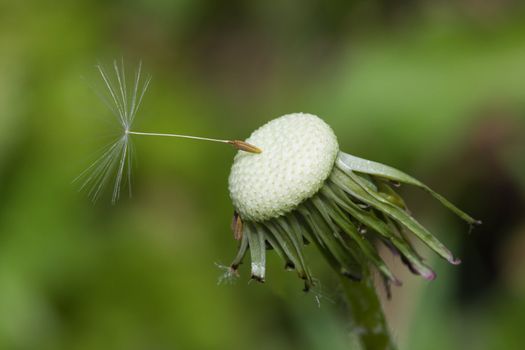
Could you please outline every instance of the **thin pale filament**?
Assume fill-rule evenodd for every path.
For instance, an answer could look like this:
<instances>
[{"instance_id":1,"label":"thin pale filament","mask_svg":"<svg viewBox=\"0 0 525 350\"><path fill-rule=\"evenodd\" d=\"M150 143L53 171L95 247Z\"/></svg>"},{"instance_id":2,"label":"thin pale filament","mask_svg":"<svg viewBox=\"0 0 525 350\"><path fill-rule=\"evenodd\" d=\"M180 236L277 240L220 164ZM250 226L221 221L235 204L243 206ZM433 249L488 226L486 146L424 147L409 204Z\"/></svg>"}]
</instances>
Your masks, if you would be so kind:
<instances>
[{"instance_id":1,"label":"thin pale filament","mask_svg":"<svg viewBox=\"0 0 525 350\"><path fill-rule=\"evenodd\" d=\"M171 137L184 138L191 139L208 141L215 142L227 143L231 142L229 140L225 140L209 138L193 136L176 134L156 133L130 131L125 132L128 134L140 135L149 136L156 136Z\"/></svg>"},{"instance_id":2,"label":"thin pale filament","mask_svg":"<svg viewBox=\"0 0 525 350\"><path fill-rule=\"evenodd\" d=\"M231 145L237 149L247 152L254 153L261 153L262 151L261 149L255 146L240 140L229 140L217 139L201 137L185 135L176 134L156 133L152 133L132 131L126 130L126 134L130 134L148 136L158 136L171 137L191 139L223 143L226 143Z\"/></svg>"}]
</instances>

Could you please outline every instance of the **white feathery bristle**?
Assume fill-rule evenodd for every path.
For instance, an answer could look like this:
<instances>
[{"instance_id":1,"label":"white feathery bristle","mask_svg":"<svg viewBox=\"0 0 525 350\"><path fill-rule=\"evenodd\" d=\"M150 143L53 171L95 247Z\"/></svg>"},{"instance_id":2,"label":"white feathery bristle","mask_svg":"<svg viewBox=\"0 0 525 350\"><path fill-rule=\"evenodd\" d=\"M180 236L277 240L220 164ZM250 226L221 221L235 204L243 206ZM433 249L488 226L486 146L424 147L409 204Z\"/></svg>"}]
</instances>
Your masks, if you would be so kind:
<instances>
[{"instance_id":1,"label":"white feathery bristle","mask_svg":"<svg viewBox=\"0 0 525 350\"><path fill-rule=\"evenodd\" d=\"M254 133L245 141L263 150L260 154L238 152L234 160L229 179L229 191L234 207L243 219L259 222L280 216L289 212L296 208L300 203L314 195L322 186L330 174L339 150L337 139L332 129L321 119L315 115L303 113L293 113L274 119L253 132Z\"/></svg>"},{"instance_id":2,"label":"white feathery bristle","mask_svg":"<svg viewBox=\"0 0 525 350\"><path fill-rule=\"evenodd\" d=\"M105 91L96 91L101 99L113 113L119 125L119 133L115 140L103 149L99 158L95 161L73 181L81 181L81 190L86 190L93 201L97 200L108 183L113 185L112 204L119 199L123 180L127 178L128 188L131 195L132 144L129 136L130 130L145 93L148 88L151 78L142 79L142 64L140 63L133 76L128 76L122 59L120 65L115 59L112 68L107 69L100 64L96 66L105 87ZM127 81L133 82L128 86Z\"/></svg>"}]
</instances>

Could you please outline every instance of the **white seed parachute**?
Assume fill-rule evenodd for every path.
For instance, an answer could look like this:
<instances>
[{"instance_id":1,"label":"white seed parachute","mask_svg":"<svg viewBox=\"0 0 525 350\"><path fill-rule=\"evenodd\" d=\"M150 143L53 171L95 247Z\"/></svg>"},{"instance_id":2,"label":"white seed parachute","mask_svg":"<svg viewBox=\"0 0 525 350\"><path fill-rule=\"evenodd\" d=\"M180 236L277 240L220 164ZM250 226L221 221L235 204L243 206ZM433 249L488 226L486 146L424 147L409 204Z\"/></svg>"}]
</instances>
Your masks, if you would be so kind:
<instances>
[{"instance_id":1,"label":"white seed parachute","mask_svg":"<svg viewBox=\"0 0 525 350\"><path fill-rule=\"evenodd\" d=\"M142 77L142 62L140 62L132 77L133 82L129 87L127 83L129 77L122 59L119 65L115 59L110 70L99 63L96 67L104 84L105 89L102 93L98 91L99 96L104 103L111 111L120 126L120 133L114 141L102 149L100 157L78 176L75 181L81 182L80 190L85 190L94 202L98 199L104 188L111 183L113 187L111 200L113 204L117 202L120 196L123 180L126 179L129 192L131 196L131 182L133 146L130 135L131 128L151 80L151 76Z\"/></svg>"}]
</instances>

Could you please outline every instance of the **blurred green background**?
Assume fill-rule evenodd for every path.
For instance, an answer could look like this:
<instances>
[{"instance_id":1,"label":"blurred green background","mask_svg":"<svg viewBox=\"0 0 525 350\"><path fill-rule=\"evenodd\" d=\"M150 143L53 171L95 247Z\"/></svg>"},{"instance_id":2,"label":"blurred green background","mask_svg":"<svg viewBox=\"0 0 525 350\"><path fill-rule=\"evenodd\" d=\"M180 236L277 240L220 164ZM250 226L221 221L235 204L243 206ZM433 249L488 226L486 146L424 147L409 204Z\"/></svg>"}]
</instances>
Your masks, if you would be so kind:
<instances>
[{"instance_id":1,"label":"blurred green background","mask_svg":"<svg viewBox=\"0 0 525 350\"><path fill-rule=\"evenodd\" d=\"M311 293L305 295L295 274L283 270L280 262L271 252L266 284L249 283L247 266L240 267L242 276L235 285L216 285L222 272L215 264L229 264L237 248L229 229L232 207L228 197L227 179L234 151L226 146L191 141L150 138L136 138L137 164L134 174L134 195L112 206L108 197L94 204L71 182L89 163L107 131L101 120L113 118L85 81L97 80L94 64L122 57L131 64L141 59L153 79L135 126L136 130L183 133L220 138L244 139L257 127L276 116L300 111L318 114L334 128L343 151L392 165L419 177L485 224L472 232L429 197L413 189L401 189L414 213L462 258L463 264L454 268L422 250L440 275L432 284L408 273L395 257L384 256L405 282L384 304L393 334L402 349L521 349L525 343L525 29L525 6L518 0L368 1L273 1L153 0L113 1L0 1L0 349L348 349L350 326L339 299L336 280L312 246L308 252L315 276L321 281L321 308Z\"/></svg>"}]
</instances>

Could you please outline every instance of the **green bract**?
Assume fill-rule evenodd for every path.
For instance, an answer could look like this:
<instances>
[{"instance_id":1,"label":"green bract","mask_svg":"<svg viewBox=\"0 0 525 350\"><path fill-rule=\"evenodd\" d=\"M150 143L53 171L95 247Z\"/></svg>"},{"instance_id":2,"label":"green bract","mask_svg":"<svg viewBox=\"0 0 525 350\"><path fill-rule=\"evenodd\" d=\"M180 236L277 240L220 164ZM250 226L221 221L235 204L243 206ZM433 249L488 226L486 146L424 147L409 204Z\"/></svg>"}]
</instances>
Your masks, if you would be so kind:
<instances>
[{"instance_id":1,"label":"green bract","mask_svg":"<svg viewBox=\"0 0 525 350\"><path fill-rule=\"evenodd\" d=\"M307 262L302 253L307 242L316 245L329 263L343 275L355 280L362 280L370 263L380 272L387 282L396 284L400 283L379 255L376 246L376 242L382 242L402 258L411 271L431 280L435 278L435 273L424 263L408 239L407 234L413 234L439 255L455 265L460 262L441 242L407 212L403 199L395 191L392 182L408 184L422 188L471 225L478 222L422 183L410 176L389 166L355 157L338 150L337 141L330 128L318 117L308 114L291 114L276 119L257 130L247 141L263 150L262 154L239 153L235 158L230 177L230 192L236 211L233 224L235 236L240 242L238 253L231 265L231 270L236 271L247 251L250 250L252 278L263 282L265 278L265 261L267 248L272 248L283 259L286 268L296 270L300 278L305 279L305 291L314 284Z\"/></svg>"}]
</instances>

